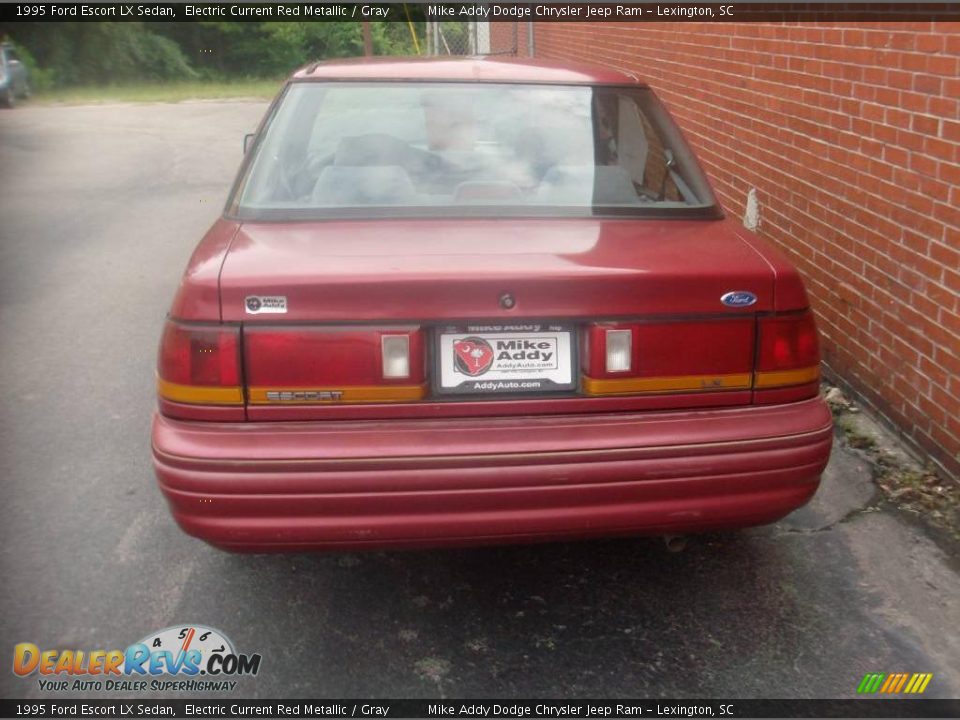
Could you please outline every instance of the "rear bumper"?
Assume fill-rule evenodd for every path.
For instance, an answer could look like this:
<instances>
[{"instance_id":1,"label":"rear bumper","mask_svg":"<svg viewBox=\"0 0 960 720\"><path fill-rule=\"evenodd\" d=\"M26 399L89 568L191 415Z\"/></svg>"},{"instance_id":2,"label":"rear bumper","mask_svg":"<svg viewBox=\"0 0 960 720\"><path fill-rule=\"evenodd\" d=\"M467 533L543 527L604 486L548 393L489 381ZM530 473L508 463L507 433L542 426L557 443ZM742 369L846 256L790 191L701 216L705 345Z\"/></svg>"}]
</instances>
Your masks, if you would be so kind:
<instances>
[{"instance_id":1,"label":"rear bumper","mask_svg":"<svg viewBox=\"0 0 960 720\"><path fill-rule=\"evenodd\" d=\"M821 399L796 403L722 410L535 417L281 423L207 423L172 420L157 414L153 428L154 462L159 484L178 523L186 532L225 549L244 551L280 551L449 545L627 534L683 533L770 523L807 502L816 490L832 444L832 416Z\"/></svg>"}]
</instances>

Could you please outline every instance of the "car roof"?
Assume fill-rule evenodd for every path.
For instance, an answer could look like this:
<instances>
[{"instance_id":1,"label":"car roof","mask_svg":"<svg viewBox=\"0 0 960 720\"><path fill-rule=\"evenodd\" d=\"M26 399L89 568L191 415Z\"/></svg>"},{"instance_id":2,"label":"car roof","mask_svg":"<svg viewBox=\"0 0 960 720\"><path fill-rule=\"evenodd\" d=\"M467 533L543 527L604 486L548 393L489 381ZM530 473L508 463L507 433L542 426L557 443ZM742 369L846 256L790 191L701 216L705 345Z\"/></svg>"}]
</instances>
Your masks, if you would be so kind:
<instances>
[{"instance_id":1,"label":"car roof","mask_svg":"<svg viewBox=\"0 0 960 720\"><path fill-rule=\"evenodd\" d=\"M518 82L566 84L644 84L632 73L598 65L541 60L478 56L450 58L397 57L351 58L312 63L296 71L291 79L295 81L312 80L376 80Z\"/></svg>"}]
</instances>

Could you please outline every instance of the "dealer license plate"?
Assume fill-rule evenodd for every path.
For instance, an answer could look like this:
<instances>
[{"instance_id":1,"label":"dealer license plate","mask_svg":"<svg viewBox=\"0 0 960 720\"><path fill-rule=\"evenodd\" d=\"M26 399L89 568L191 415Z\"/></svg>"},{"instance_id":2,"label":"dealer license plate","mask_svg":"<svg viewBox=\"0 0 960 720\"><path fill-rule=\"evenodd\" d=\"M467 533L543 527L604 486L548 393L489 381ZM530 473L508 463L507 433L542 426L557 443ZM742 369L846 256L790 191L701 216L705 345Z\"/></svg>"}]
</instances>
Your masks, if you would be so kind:
<instances>
[{"instance_id":1,"label":"dealer license plate","mask_svg":"<svg viewBox=\"0 0 960 720\"><path fill-rule=\"evenodd\" d=\"M476 324L441 328L437 335L436 355L438 368L436 390L441 393L485 394L534 393L568 391L575 388L574 366L575 330L572 326L560 324L517 323L513 324Z\"/></svg>"}]
</instances>

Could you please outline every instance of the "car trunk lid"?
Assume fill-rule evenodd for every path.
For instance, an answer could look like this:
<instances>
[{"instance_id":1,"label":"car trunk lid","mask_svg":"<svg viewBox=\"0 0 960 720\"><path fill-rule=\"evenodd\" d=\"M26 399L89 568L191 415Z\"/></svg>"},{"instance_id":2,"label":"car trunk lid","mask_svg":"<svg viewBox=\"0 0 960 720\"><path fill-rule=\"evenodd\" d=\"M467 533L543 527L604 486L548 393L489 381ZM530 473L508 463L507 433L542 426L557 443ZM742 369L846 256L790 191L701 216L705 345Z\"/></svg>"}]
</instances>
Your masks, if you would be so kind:
<instances>
[{"instance_id":1,"label":"car trunk lid","mask_svg":"<svg viewBox=\"0 0 960 720\"><path fill-rule=\"evenodd\" d=\"M731 291L748 291L757 297L747 312L772 310L774 277L769 264L724 221L660 221L583 219L533 220L458 220L336 221L317 223L243 224L224 261L220 279L222 316L225 321L270 322L432 321L471 318L581 318L710 314L746 311L721 304L721 297ZM285 312L251 313L246 303L248 297L285 298ZM500 298L507 292L516 300L512 307L501 306Z\"/></svg>"}]
</instances>

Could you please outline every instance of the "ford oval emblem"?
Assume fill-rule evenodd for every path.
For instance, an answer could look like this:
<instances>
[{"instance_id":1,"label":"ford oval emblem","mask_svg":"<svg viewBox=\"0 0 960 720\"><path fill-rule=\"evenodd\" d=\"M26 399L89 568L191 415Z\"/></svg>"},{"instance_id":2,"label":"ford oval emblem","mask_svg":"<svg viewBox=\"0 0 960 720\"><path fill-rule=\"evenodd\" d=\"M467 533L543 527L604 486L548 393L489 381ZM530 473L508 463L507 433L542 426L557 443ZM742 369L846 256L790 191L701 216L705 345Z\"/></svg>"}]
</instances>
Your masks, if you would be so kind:
<instances>
[{"instance_id":1,"label":"ford oval emblem","mask_svg":"<svg viewBox=\"0 0 960 720\"><path fill-rule=\"evenodd\" d=\"M747 307L756 303L757 297L754 293L747 291L732 291L725 294L721 297L721 302L725 305L731 307Z\"/></svg>"}]
</instances>

